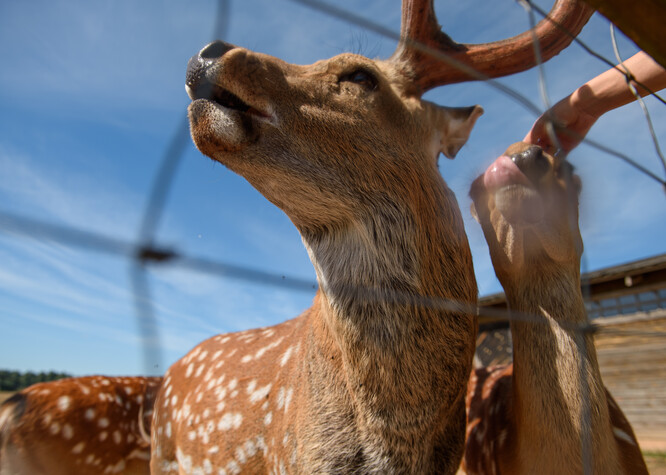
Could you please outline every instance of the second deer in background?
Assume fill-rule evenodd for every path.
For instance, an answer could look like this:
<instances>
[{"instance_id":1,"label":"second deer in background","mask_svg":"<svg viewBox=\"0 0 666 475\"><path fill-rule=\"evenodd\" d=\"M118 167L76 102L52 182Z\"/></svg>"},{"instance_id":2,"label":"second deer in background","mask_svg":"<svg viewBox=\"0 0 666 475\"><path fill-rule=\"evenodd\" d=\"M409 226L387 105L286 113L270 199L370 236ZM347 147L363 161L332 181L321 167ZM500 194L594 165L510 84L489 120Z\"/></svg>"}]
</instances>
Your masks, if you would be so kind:
<instances>
[{"instance_id":1,"label":"second deer in background","mask_svg":"<svg viewBox=\"0 0 666 475\"><path fill-rule=\"evenodd\" d=\"M101 474L142 475L149 473L150 448L150 426L155 398L161 381L159 377L122 377L88 376L35 384L13 395L0 406L0 475L97 475Z\"/></svg>"},{"instance_id":2,"label":"second deer in background","mask_svg":"<svg viewBox=\"0 0 666 475\"><path fill-rule=\"evenodd\" d=\"M544 474L583 473L608 474L647 474L647 469L632 429L622 412L603 385L591 333L585 331L587 320L580 283L580 262L583 246L578 224L578 198L580 182L569 163L545 153L538 147L524 143L513 145L473 183L470 194L473 201L473 209L485 235L496 274L506 293L509 309L517 313L511 323L513 346L513 365L474 370L470 381L467 399L468 413L467 441L464 467L469 474Z\"/></svg>"}]
</instances>

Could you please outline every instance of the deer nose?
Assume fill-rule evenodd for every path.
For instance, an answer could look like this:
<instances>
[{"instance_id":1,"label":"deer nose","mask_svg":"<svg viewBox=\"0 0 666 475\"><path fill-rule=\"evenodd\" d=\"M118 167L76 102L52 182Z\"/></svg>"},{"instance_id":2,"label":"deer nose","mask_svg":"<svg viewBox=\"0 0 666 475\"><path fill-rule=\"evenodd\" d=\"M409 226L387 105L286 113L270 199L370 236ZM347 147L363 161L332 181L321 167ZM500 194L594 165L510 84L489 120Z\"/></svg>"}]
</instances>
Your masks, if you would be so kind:
<instances>
[{"instance_id":1,"label":"deer nose","mask_svg":"<svg viewBox=\"0 0 666 475\"><path fill-rule=\"evenodd\" d=\"M200 90L210 86L205 77L207 71L214 62L236 46L218 40L207 45L197 54L191 57L188 62L186 74L186 88L191 97L194 93L197 96L205 96L206 94Z\"/></svg>"},{"instance_id":2,"label":"deer nose","mask_svg":"<svg viewBox=\"0 0 666 475\"><path fill-rule=\"evenodd\" d=\"M222 56L227 52L235 47L234 45L218 40L207 45L199 52L198 57L205 61L206 60L214 60Z\"/></svg>"},{"instance_id":3,"label":"deer nose","mask_svg":"<svg viewBox=\"0 0 666 475\"><path fill-rule=\"evenodd\" d=\"M517 165L521 172L527 176L533 183L536 183L549 171L551 164L543 153L542 148L537 146L530 146L525 150L510 156L511 160Z\"/></svg>"}]
</instances>

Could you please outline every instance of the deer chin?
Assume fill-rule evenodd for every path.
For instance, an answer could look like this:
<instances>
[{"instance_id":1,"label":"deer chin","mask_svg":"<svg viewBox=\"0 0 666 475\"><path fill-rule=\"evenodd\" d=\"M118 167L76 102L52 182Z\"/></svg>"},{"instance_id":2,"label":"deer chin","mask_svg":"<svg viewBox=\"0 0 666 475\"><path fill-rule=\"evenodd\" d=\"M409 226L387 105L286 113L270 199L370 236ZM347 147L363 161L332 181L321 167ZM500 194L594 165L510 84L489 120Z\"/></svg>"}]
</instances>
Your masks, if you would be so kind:
<instances>
[{"instance_id":1,"label":"deer chin","mask_svg":"<svg viewBox=\"0 0 666 475\"><path fill-rule=\"evenodd\" d=\"M276 126L277 121L268 104L261 106L253 106L246 100L226 89L206 81L201 81L195 89L186 85L186 90L192 101L188 109L192 136L198 148L207 155L212 156L218 152L230 151L235 152L247 145L255 142L259 138L262 127L266 125Z\"/></svg>"},{"instance_id":2,"label":"deer chin","mask_svg":"<svg viewBox=\"0 0 666 475\"><path fill-rule=\"evenodd\" d=\"M188 113L192 137L199 150L206 155L213 157L222 152L236 152L248 145L255 142L259 137L259 129L250 117L241 111L225 107L213 101L205 99L195 99L188 108Z\"/></svg>"},{"instance_id":3,"label":"deer chin","mask_svg":"<svg viewBox=\"0 0 666 475\"><path fill-rule=\"evenodd\" d=\"M523 185L508 185L495 191L495 204L498 209L506 220L513 225L526 227L535 225L542 221L544 210L544 203L542 198L538 191L532 187Z\"/></svg>"}]
</instances>

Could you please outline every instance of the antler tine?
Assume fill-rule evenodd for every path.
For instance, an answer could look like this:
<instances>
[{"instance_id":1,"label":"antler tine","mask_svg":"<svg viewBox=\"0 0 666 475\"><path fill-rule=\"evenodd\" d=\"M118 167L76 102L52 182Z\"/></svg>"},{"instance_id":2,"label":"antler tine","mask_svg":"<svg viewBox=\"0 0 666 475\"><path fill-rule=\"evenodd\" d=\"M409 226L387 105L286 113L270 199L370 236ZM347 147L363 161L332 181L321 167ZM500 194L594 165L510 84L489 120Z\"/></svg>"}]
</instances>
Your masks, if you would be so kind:
<instances>
[{"instance_id":1,"label":"antler tine","mask_svg":"<svg viewBox=\"0 0 666 475\"><path fill-rule=\"evenodd\" d=\"M442 32L435 15L432 0L403 0L401 41L391 58L392 61L403 63L403 67L415 86L414 94L420 94L435 87L448 84L499 77L527 70L536 65L533 43L534 32L539 40L542 61L546 61L567 47L587 22L594 10L580 1L574 0L557 0L547 17L541 20L535 27L535 32L527 31L511 38L484 44L459 44Z\"/></svg>"}]
</instances>

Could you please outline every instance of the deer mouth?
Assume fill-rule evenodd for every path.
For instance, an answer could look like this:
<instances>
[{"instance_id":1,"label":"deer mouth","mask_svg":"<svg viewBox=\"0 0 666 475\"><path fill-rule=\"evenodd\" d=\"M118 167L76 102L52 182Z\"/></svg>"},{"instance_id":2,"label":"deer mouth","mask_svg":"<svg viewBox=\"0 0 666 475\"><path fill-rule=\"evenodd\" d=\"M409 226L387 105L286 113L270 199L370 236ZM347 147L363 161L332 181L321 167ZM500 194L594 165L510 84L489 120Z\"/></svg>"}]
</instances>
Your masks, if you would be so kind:
<instances>
[{"instance_id":1,"label":"deer mouth","mask_svg":"<svg viewBox=\"0 0 666 475\"><path fill-rule=\"evenodd\" d=\"M259 109L249 104L232 92L204 79L192 84L186 84L186 91L193 102L199 100L209 101L225 109L234 111L251 116L264 121L272 121L272 115Z\"/></svg>"},{"instance_id":2,"label":"deer mouth","mask_svg":"<svg viewBox=\"0 0 666 475\"><path fill-rule=\"evenodd\" d=\"M519 167L511 157L505 155L498 158L486 171L483 176L483 185L488 192L494 194L495 206L508 221L514 223L533 224L542 220L543 214L543 199L535 184Z\"/></svg>"}]
</instances>

